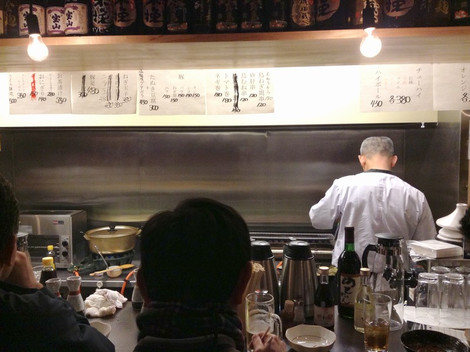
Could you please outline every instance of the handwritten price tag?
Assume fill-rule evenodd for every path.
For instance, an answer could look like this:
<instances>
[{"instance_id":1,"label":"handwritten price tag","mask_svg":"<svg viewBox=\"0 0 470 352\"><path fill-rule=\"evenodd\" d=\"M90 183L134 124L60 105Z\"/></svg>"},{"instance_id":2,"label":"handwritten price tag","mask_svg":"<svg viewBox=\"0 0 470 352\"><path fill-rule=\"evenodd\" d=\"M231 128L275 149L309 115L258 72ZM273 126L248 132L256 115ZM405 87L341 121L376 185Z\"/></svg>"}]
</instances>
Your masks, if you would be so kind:
<instances>
[{"instance_id":1,"label":"handwritten price tag","mask_svg":"<svg viewBox=\"0 0 470 352\"><path fill-rule=\"evenodd\" d=\"M470 109L470 64L462 63L455 63L451 64L434 64L434 110L465 110Z\"/></svg>"},{"instance_id":2,"label":"handwritten price tag","mask_svg":"<svg viewBox=\"0 0 470 352\"><path fill-rule=\"evenodd\" d=\"M411 64L409 65L392 65L370 66L361 66L361 72L360 83L361 87L360 94L360 112L367 112L406 111L423 111L432 110L433 104L432 64Z\"/></svg>"},{"instance_id":3,"label":"handwritten price tag","mask_svg":"<svg viewBox=\"0 0 470 352\"><path fill-rule=\"evenodd\" d=\"M28 73L11 73L9 76L9 100L10 114L66 114L71 112L70 95L70 74L57 72L32 72Z\"/></svg>"}]
</instances>

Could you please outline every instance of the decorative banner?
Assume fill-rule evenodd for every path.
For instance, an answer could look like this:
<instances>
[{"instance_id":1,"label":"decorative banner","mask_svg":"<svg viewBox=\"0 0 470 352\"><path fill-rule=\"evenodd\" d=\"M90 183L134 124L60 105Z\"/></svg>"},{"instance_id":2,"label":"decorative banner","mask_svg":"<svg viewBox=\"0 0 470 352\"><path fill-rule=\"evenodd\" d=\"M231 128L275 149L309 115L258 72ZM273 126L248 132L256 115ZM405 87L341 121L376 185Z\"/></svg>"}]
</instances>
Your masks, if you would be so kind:
<instances>
[{"instance_id":1,"label":"decorative banner","mask_svg":"<svg viewBox=\"0 0 470 352\"><path fill-rule=\"evenodd\" d=\"M205 80L204 71L196 70L141 71L139 73L139 115L205 115Z\"/></svg>"},{"instance_id":2,"label":"decorative banner","mask_svg":"<svg viewBox=\"0 0 470 352\"><path fill-rule=\"evenodd\" d=\"M137 82L137 71L89 71L85 72L72 72L72 84L71 88L72 92L72 113L77 114L136 114Z\"/></svg>"},{"instance_id":3,"label":"decorative banner","mask_svg":"<svg viewBox=\"0 0 470 352\"><path fill-rule=\"evenodd\" d=\"M425 111L432 110L433 104L432 64L408 64L406 65L383 65L377 66L371 65L361 66L360 91L360 112L366 112L408 111Z\"/></svg>"},{"instance_id":4,"label":"decorative banner","mask_svg":"<svg viewBox=\"0 0 470 352\"><path fill-rule=\"evenodd\" d=\"M207 103L207 114L213 115L274 113L274 97L272 77L271 71L266 69L238 70L209 70L206 75Z\"/></svg>"},{"instance_id":5,"label":"decorative banner","mask_svg":"<svg viewBox=\"0 0 470 352\"><path fill-rule=\"evenodd\" d=\"M450 64L434 64L434 110L465 110L470 109L470 64L462 63L454 63Z\"/></svg>"},{"instance_id":6,"label":"decorative banner","mask_svg":"<svg viewBox=\"0 0 470 352\"><path fill-rule=\"evenodd\" d=\"M32 72L28 73L13 73L9 74L9 106L10 114L66 114L71 113L70 94L70 74L58 72Z\"/></svg>"}]
</instances>

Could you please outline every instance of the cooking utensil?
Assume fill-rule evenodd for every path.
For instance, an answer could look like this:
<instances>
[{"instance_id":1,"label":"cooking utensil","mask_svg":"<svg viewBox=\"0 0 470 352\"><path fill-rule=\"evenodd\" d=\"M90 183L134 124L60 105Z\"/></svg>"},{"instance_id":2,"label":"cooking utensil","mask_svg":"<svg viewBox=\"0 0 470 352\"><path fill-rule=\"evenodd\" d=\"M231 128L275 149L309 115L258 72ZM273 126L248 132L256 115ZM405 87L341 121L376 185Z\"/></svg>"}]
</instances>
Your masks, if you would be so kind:
<instances>
[{"instance_id":1,"label":"cooking utensil","mask_svg":"<svg viewBox=\"0 0 470 352\"><path fill-rule=\"evenodd\" d=\"M94 247L105 264L105 266L108 270L109 266L107 262L99 249L95 243Z\"/></svg>"},{"instance_id":2,"label":"cooking utensil","mask_svg":"<svg viewBox=\"0 0 470 352\"><path fill-rule=\"evenodd\" d=\"M118 268L122 269L126 269L134 267L134 264L122 264L124 265L114 266L110 267L106 269L94 272L89 274L91 276L95 276L95 275L103 273L114 270Z\"/></svg>"},{"instance_id":3,"label":"cooking utensil","mask_svg":"<svg viewBox=\"0 0 470 352\"><path fill-rule=\"evenodd\" d=\"M95 247L95 245L99 247L102 254L110 254L126 252L135 248L136 236L140 234L141 230L135 227L122 225L117 226L110 226L93 229L88 231L84 234L84 238L88 241L90 251L93 253L99 254Z\"/></svg>"}]
</instances>

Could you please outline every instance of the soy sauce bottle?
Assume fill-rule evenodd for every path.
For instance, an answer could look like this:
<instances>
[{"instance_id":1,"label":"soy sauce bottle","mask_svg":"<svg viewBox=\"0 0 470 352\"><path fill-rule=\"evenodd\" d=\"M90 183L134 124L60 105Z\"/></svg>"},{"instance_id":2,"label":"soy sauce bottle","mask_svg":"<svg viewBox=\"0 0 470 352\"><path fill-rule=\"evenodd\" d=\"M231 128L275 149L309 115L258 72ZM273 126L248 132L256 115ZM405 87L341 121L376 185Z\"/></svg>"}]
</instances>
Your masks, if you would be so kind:
<instances>
[{"instance_id":1,"label":"soy sauce bottle","mask_svg":"<svg viewBox=\"0 0 470 352\"><path fill-rule=\"evenodd\" d=\"M332 292L330 291L329 280L329 268L326 266L319 266L320 275L320 279L318 287L315 293L314 300L314 324L322 326L328 329L333 330L335 321L335 304L333 298Z\"/></svg>"},{"instance_id":2,"label":"soy sauce bottle","mask_svg":"<svg viewBox=\"0 0 470 352\"><path fill-rule=\"evenodd\" d=\"M53 258L51 257L44 257L43 256L42 261L43 268L41 272L40 280L39 282L43 285L45 285L45 283L48 279L55 278L57 277L57 273L53 265Z\"/></svg>"}]
</instances>

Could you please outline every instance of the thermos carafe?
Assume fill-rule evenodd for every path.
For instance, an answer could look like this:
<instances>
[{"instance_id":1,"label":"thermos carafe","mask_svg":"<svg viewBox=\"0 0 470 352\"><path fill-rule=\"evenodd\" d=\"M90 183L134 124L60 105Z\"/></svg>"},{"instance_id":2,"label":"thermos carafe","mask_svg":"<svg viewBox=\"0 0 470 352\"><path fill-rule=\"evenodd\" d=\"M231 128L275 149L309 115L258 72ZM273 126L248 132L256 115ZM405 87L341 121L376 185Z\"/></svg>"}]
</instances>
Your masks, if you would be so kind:
<instances>
[{"instance_id":1,"label":"thermos carafe","mask_svg":"<svg viewBox=\"0 0 470 352\"><path fill-rule=\"evenodd\" d=\"M251 242L251 258L253 263L258 263L263 266L265 271L260 281L259 288L262 291L266 290L269 293L273 295L275 304L275 310L276 314L279 314L279 281L277 273L275 268L274 257L270 245L267 241L256 240Z\"/></svg>"},{"instance_id":2,"label":"thermos carafe","mask_svg":"<svg viewBox=\"0 0 470 352\"><path fill-rule=\"evenodd\" d=\"M304 319L311 319L314 315L314 298L316 286L316 268L313 254L311 252L310 245L304 241L294 240L285 245L283 251L283 259L281 279L281 292L280 296L281 304L281 311L284 307L286 301L290 301L294 302L294 321L301 323L303 318L298 315L303 312Z\"/></svg>"}]
</instances>

